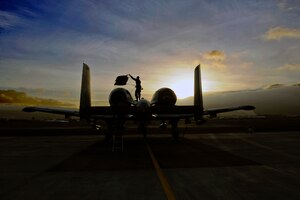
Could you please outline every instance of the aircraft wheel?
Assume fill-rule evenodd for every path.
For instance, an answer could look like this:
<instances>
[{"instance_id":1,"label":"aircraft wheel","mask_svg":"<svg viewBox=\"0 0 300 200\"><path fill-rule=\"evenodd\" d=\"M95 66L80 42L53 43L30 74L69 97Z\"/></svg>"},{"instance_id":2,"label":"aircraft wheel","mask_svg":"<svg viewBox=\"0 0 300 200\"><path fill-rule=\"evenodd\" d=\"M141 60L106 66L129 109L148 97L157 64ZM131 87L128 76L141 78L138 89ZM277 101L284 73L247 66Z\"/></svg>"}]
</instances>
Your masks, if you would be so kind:
<instances>
[{"instance_id":1,"label":"aircraft wheel","mask_svg":"<svg viewBox=\"0 0 300 200\"><path fill-rule=\"evenodd\" d=\"M176 121L172 121L172 136L175 142L178 142L179 140L179 135L178 124L178 120L174 120Z\"/></svg>"},{"instance_id":2,"label":"aircraft wheel","mask_svg":"<svg viewBox=\"0 0 300 200\"><path fill-rule=\"evenodd\" d=\"M106 131L105 134L105 142L109 142L113 139L112 138L113 135L111 131Z\"/></svg>"},{"instance_id":3,"label":"aircraft wheel","mask_svg":"<svg viewBox=\"0 0 300 200\"><path fill-rule=\"evenodd\" d=\"M179 134L178 130L174 130L173 132L172 130L172 136L175 142L178 142L179 140Z\"/></svg>"},{"instance_id":4,"label":"aircraft wheel","mask_svg":"<svg viewBox=\"0 0 300 200\"><path fill-rule=\"evenodd\" d=\"M140 124L138 126L138 132L143 134L144 138L146 138L147 132L147 127L145 122L140 122Z\"/></svg>"}]
</instances>

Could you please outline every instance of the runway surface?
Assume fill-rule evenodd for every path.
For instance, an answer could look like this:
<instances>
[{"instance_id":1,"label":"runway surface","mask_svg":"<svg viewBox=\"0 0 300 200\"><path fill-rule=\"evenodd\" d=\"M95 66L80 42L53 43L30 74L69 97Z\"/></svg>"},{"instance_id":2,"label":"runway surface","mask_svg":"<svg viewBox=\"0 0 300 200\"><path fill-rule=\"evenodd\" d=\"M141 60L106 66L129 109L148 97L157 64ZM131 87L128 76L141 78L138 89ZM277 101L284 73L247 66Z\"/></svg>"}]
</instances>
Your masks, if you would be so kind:
<instances>
[{"instance_id":1,"label":"runway surface","mask_svg":"<svg viewBox=\"0 0 300 200\"><path fill-rule=\"evenodd\" d=\"M139 199L209 199L300 199L300 148L300 131L280 132L229 133L203 133L199 134L194 130L183 135L179 143L174 143L169 134L155 134L152 128L146 141L140 135L130 134L124 136L124 151L112 152L112 144L104 142L104 137L100 135L85 134L77 135L68 134L60 135L55 133L60 130L48 130L47 135L11 136L4 134L0 137L0 199ZM163 184L169 184L169 188L164 188ZM158 166L153 165L155 159ZM166 183L161 180L162 176ZM161 171L160 175L157 168Z\"/></svg>"}]
</instances>

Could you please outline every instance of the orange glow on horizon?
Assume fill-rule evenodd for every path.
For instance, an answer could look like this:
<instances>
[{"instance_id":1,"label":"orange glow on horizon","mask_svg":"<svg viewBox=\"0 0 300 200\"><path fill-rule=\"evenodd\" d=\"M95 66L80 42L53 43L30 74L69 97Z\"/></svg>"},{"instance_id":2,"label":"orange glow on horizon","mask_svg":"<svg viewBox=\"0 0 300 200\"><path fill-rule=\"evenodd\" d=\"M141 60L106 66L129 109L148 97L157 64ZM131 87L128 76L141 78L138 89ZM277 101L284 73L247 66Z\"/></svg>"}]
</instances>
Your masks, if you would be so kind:
<instances>
[{"instance_id":1,"label":"orange glow on horizon","mask_svg":"<svg viewBox=\"0 0 300 200\"><path fill-rule=\"evenodd\" d=\"M183 99L194 95L194 80L192 79L185 79L181 80L178 80L170 84L170 88L174 91L178 99ZM213 84L210 81L202 80L202 91L205 92L210 92Z\"/></svg>"},{"instance_id":2,"label":"orange glow on horizon","mask_svg":"<svg viewBox=\"0 0 300 200\"><path fill-rule=\"evenodd\" d=\"M165 73L168 74L168 78L166 78L161 84L160 83L158 88L164 87L168 87L174 91L178 99L183 99L194 95L194 69L190 67L187 67L191 65L190 64L186 66L184 65L176 66L175 64L172 68L172 70L169 70ZM203 93L209 92L213 92L215 89L216 84L217 86L217 82L213 81L207 81L205 77L209 77L208 75L204 77L202 76L202 89ZM208 74L208 71L204 73Z\"/></svg>"}]
</instances>

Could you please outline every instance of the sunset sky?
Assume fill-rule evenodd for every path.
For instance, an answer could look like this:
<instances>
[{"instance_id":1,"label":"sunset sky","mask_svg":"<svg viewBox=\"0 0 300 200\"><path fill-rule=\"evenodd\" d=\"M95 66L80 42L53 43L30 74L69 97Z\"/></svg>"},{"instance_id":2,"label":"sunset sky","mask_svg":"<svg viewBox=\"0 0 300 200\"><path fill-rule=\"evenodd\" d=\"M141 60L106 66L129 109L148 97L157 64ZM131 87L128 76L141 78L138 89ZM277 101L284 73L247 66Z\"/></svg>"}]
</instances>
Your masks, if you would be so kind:
<instances>
[{"instance_id":1,"label":"sunset sky","mask_svg":"<svg viewBox=\"0 0 300 200\"><path fill-rule=\"evenodd\" d=\"M300 1L296 0L218 0L169 0L150 0L146 1L136 0L126 1L66 0L62 1L30 0L10 0L0 2L0 88L22 89L28 91L40 91L41 96L51 93L54 98L64 98L79 97L82 63L87 63L91 69L93 97L99 100L107 100L110 90L114 88L115 79L118 75L129 74L141 77L143 90L141 94L149 98L158 88L167 86L174 89L179 98L193 95L193 71L196 65L201 64L202 68L203 85L204 91L219 91L253 89L277 83L286 84L300 83ZM134 87L130 85L126 87L134 94ZM133 84L133 80L128 83Z\"/></svg>"}]
</instances>

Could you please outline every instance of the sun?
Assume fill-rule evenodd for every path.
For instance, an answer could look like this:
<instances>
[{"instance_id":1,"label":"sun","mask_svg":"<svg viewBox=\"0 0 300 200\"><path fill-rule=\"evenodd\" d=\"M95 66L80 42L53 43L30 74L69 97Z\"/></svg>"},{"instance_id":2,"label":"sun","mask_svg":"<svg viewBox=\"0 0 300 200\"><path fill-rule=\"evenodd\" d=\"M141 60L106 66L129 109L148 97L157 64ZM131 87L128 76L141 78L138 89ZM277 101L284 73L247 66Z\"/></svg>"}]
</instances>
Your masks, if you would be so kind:
<instances>
[{"instance_id":1,"label":"sun","mask_svg":"<svg viewBox=\"0 0 300 200\"><path fill-rule=\"evenodd\" d=\"M194 82L193 78L191 79L177 80L177 81L172 83L170 86L170 87L175 93L177 97L177 98L182 99L189 97L194 95ZM202 90L203 92L207 92L210 91L210 82L205 80L202 80Z\"/></svg>"},{"instance_id":2,"label":"sun","mask_svg":"<svg viewBox=\"0 0 300 200\"><path fill-rule=\"evenodd\" d=\"M177 97L177 98L182 99L193 95L193 87L194 85L193 80L179 80L170 85L170 87L175 93Z\"/></svg>"}]
</instances>

